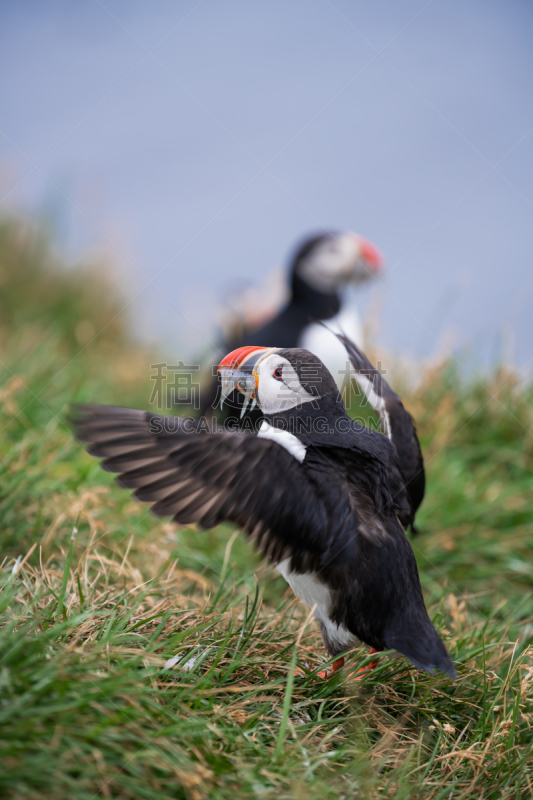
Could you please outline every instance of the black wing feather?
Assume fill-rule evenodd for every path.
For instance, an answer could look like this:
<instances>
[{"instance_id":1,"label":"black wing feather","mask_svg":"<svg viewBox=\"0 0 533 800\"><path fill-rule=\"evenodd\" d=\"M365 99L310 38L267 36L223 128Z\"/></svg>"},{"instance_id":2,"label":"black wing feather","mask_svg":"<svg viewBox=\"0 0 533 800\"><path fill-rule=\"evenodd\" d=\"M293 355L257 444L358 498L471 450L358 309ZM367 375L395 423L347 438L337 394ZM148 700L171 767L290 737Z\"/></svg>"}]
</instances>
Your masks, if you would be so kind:
<instances>
[{"instance_id":1,"label":"black wing feather","mask_svg":"<svg viewBox=\"0 0 533 800\"><path fill-rule=\"evenodd\" d=\"M181 524L197 523L207 529L227 520L238 524L254 539L259 550L274 560L292 556L294 569L318 569L324 564L344 563L354 557L358 522L350 512L350 499L345 480L329 481L327 494L324 490L324 464L317 470L303 466L284 448L275 442L239 432L208 433L195 431L193 423L177 417L161 417L147 412L110 406L85 405L75 407L71 421L75 434L86 446L89 453L103 459L102 468L119 473L118 484L132 490L139 500L152 504L152 511L156 516L169 517Z\"/></svg>"},{"instance_id":2,"label":"black wing feather","mask_svg":"<svg viewBox=\"0 0 533 800\"><path fill-rule=\"evenodd\" d=\"M413 525L416 512L422 502L425 491L425 474L423 458L413 418L405 408L400 397L393 391L385 379L372 364L363 352L346 336L337 333L337 338L342 342L348 354L351 363L356 373L356 381L359 376L372 384L372 389L382 402L377 410L388 435L395 447L398 457L398 468L405 482L411 508L410 524Z\"/></svg>"}]
</instances>

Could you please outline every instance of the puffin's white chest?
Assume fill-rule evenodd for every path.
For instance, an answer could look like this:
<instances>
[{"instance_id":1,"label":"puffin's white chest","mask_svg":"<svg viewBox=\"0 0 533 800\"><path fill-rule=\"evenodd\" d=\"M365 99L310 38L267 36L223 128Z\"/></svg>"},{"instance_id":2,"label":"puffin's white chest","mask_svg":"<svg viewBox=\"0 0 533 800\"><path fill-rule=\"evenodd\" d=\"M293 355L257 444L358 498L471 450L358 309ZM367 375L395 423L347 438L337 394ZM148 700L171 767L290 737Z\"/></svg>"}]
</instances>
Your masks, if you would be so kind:
<instances>
[{"instance_id":1,"label":"puffin's white chest","mask_svg":"<svg viewBox=\"0 0 533 800\"><path fill-rule=\"evenodd\" d=\"M348 629L331 621L330 616L332 609L332 599L330 589L313 573L298 574L290 571L290 558L277 564L277 569L289 584L296 595L310 608L314 608L314 614L317 620L326 633L329 641L337 644L339 649L348 648L354 645L357 639Z\"/></svg>"},{"instance_id":2,"label":"puffin's white chest","mask_svg":"<svg viewBox=\"0 0 533 800\"><path fill-rule=\"evenodd\" d=\"M318 357L330 371L338 386L342 386L345 379L346 371L350 369L350 363L345 349L334 333L343 333L359 347L363 347L363 327L360 317L352 307L345 307L334 317L325 323L333 333L318 323L312 323L303 330L298 346L308 350Z\"/></svg>"}]
</instances>

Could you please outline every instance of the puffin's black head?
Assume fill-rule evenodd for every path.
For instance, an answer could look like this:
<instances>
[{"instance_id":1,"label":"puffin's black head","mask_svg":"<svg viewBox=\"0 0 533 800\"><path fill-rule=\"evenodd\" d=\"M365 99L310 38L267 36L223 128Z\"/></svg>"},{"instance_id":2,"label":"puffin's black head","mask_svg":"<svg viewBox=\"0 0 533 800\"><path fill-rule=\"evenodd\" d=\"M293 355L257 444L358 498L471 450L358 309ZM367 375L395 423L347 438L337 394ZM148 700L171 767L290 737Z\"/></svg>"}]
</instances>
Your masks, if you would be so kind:
<instances>
[{"instance_id":1,"label":"puffin's black head","mask_svg":"<svg viewBox=\"0 0 533 800\"><path fill-rule=\"evenodd\" d=\"M243 414L250 399L258 403L265 417L272 416L310 403L309 409L320 409L327 398L327 408L338 406L339 413L346 413L334 379L321 360L307 350L299 349L269 348L250 346L239 348L225 357L219 365L222 387L222 401L236 388L245 394Z\"/></svg>"},{"instance_id":2,"label":"puffin's black head","mask_svg":"<svg viewBox=\"0 0 533 800\"><path fill-rule=\"evenodd\" d=\"M352 232L332 232L315 235L305 240L297 250L293 258L292 265L293 291L298 290L298 279L320 292L325 294L334 292L348 282L362 282L379 272L383 265L383 257L371 242Z\"/></svg>"}]
</instances>

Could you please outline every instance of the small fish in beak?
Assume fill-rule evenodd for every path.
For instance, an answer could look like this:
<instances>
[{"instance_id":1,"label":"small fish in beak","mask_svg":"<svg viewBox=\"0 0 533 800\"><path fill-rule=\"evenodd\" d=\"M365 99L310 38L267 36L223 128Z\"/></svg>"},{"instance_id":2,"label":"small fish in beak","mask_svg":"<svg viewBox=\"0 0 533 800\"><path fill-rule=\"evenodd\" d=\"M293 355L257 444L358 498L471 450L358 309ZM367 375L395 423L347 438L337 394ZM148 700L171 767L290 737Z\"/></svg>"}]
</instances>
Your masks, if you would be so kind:
<instances>
[{"instance_id":1,"label":"small fish in beak","mask_svg":"<svg viewBox=\"0 0 533 800\"><path fill-rule=\"evenodd\" d=\"M241 420L244 415L251 400L251 411L255 407L257 400L255 394L258 382L256 368L259 363L267 354L273 352L278 348L269 348L253 346L245 346L237 349L228 354L220 363L218 369L221 380L221 408L229 395L236 389L244 395L244 400L241 415Z\"/></svg>"}]
</instances>

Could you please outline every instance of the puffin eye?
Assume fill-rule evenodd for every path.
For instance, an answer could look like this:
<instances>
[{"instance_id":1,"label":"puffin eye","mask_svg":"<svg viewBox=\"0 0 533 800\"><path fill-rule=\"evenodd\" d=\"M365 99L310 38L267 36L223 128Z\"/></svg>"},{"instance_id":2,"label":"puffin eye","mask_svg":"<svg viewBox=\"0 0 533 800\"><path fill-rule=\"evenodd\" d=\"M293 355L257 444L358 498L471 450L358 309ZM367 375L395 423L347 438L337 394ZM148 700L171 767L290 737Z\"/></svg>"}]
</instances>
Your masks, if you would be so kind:
<instances>
[{"instance_id":1,"label":"puffin eye","mask_svg":"<svg viewBox=\"0 0 533 800\"><path fill-rule=\"evenodd\" d=\"M278 366L274 371L273 373L273 377L278 380L282 380L282 374L283 368L282 366Z\"/></svg>"}]
</instances>

